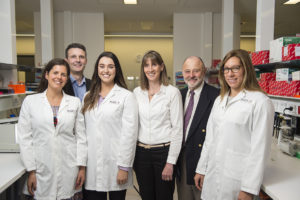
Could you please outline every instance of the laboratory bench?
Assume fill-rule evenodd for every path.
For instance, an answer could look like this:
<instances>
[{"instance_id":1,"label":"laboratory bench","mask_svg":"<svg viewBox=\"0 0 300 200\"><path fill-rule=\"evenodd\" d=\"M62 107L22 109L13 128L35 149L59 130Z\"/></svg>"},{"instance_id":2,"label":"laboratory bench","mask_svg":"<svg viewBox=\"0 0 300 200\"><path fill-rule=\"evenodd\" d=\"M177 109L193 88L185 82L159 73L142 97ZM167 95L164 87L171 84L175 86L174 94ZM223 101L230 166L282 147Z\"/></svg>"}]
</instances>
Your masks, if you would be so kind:
<instances>
[{"instance_id":1,"label":"laboratory bench","mask_svg":"<svg viewBox=\"0 0 300 200\"><path fill-rule=\"evenodd\" d=\"M26 171L21 161L19 153L0 153L0 199L11 200L19 200L20 198L24 183L24 175Z\"/></svg>"},{"instance_id":2,"label":"laboratory bench","mask_svg":"<svg viewBox=\"0 0 300 200\"><path fill-rule=\"evenodd\" d=\"M273 141L271 154L271 158L265 170L264 177L262 185L262 189L274 200L300 200L300 161L298 158L289 156L278 149L275 143Z\"/></svg>"}]
</instances>

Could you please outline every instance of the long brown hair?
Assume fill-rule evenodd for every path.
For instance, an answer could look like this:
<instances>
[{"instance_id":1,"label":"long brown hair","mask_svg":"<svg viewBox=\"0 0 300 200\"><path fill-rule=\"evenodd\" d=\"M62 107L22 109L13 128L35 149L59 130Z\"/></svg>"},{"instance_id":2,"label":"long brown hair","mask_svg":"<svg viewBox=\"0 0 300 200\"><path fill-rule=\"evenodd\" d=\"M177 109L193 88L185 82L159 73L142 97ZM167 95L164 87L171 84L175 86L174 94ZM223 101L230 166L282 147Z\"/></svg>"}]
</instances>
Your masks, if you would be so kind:
<instances>
[{"instance_id":1,"label":"long brown hair","mask_svg":"<svg viewBox=\"0 0 300 200\"><path fill-rule=\"evenodd\" d=\"M253 66L249 55L247 51L240 49L235 49L237 50L232 50L226 54L221 63L221 65L218 76L221 88L220 94L221 98L222 99L227 92L231 90L225 79L224 74L224 66L227 61L231 58L233 57L237 57L240 61L241 66L244 70L244 74L242 83L241 88L244 89L251 91L259 91L265 93L260 87L256 78L255 70Z\"/></svg>"},{"instance_id":2,"label":"long brown hair","mask_svg":"<svg viewBox=\"0 0 300 200\"><path fill-rule=\"evenodd\" d=\"M159 65L163 65L163 71L161 71L160 76L160 84L162 84L166 86L169 84L167 74L166 67L160 54L157 52L153 50L149 50L151 51L146 52L142 60L140 76L140 85L142 90L148 90L149 88L149 84L148 80L144 71L144 66L145 66L148 59L150 59L152 63L155 63Z\"/></svg>"},{"instance_id":3,"label":"long brown hair","mask_svg":"<svg viewBox=\"0 0 300 200\"><path fill-rule=\"evenodd\" d=\"M114 63L116 70L116 74L114 79L114 83L123 88L127 89L127 86L124 79L120 63L117 57L114 53L110 52L102 52L97 59L94 67L94 71L91 82L91 86L89 91L85 97L84 100L84 105L82 109L82 113L84 114L87 110L90 110L95 107L97 103L99 98L99 94L101 90L101 80L98 74L98 68L99 62L102 57L107 57L112 59Z\"/></svg>"},{"instance_id":4,"label":"long brown hair","mask_svg":"<svg viewBox=\"0 0 300 200\"><path fill-rule=\"evenodd\" d=\"M39 86L37 90L38 93L41 93L45 91L48 87L48 81L45 76L46 76L46 73L50 74L49 73L55 65L62 65L66 67L67 71L68 78L69 78L70 72L70 68L68 62L63 59L59 58L55 58L51 60L50 60L45 67L42 74L41 80Z\"/></svg>"}]
</instances>

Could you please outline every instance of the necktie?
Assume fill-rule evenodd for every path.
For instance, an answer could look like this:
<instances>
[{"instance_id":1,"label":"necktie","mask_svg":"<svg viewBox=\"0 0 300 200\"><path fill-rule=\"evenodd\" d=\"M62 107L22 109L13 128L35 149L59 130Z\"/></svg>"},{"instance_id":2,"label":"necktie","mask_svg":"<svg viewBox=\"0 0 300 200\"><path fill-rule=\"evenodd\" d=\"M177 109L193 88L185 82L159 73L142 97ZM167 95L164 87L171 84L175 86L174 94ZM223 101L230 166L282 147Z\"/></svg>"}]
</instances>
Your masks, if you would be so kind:
<instances>
[{"instance_id":1,"label":"necktie","mask_svg":"<svg viewBox=\"0 0 300 200\"><path fill-rule=\"evenodd\" d=\"M185 141L186 135L186 130L189 123L189 119L190 120L194 105L194 96L195 92L194 91L190 91L190 99L185 113L184 120L184 124L183 137L183 141Z\"/></svg>"}]
</instances>

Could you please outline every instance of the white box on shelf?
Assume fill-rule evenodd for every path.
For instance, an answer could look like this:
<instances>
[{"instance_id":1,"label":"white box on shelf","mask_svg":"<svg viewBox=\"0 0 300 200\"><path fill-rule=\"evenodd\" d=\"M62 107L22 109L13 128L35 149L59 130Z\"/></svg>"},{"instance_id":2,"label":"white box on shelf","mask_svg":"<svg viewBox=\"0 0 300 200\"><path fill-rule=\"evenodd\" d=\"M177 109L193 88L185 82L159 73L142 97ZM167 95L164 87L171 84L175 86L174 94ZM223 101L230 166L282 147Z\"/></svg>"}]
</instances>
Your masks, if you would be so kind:
<instances>
[{"instance_id":1,"label":"white box on shelf","mask_svg":"<svg viewBox=\"0 0 300 200\"><path fill-rule=\"evenodd\" d=\"M296 72L292 72L292 79L293 81L298 80L300 80L300 71L294 71Z\"/></svg>"},{"instance_id":2,"label":"white box on shelf","mask_svg":"<svg viewBox=\"0 0 300 200\"><path fill-rule=\"evenodd\" d=\"M276 81L289 81L291 79L291 75L290 70L289 68L279 68L281 69L276 69Z\"/></svg>"},{"instance_id":3,"label":"white box on shelf","mask_svg":"<svg viewBox=\"0 0 300 200\"><path fill-rule=\"evenodd\" d=\"M287 45L290 44L295 44L300 43L300 37L280 37L280 38L270 41L270 46L269 63L278 62L282 61L282 47Z\"/></svg>"}]
</instances>

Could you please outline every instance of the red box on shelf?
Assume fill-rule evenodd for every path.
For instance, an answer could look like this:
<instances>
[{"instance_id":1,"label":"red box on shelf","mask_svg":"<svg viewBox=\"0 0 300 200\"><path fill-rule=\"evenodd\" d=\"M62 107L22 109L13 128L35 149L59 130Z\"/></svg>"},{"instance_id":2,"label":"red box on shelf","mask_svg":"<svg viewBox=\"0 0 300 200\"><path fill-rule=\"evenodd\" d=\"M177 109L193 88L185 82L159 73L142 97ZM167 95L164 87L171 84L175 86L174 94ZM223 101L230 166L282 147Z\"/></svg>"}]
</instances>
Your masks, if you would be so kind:
<instances>
[{"instance_id":1,"label":"red box on shelf","mask_svg":"<svg viewBox=\"0 0 300 200\"><path fill-rule=\"evenodd\" d=\"M251 53L252 63L253 65L257 65L269 63L269 50L265 50L261 51L253 52Z\"/></svg>"},{"instance_id":2,"label":"red box on shelf","mask_svg":"<svg viewBox=\"0 0 300 200\"><path fill-rule=\"evenodd\" d=\"M291 81L288 85L288 87L287 87L285 92L286 96L290 96L292 97L296 95L300 95L300 81Z\"/></svg>"},{"instance_id":3,"label":"red box on shelf","mask_svg":"<svg viewBox=\"0 0 300 200\"><path fill-rule=\"evenodd\" d=\"M288 82L284 81L269 81L269 94L283 96L287 96L286 94L288 86L289 86Z\"/></svg>"},{"instance_id":4,"label":"red box on shelf","mask_svg":"<svg viewBox=\"0 0 300 200\"><path fill-rule=\"evenodd\" d=\"M220 59L213 59L212 62L212 67L214 70L221 61Z\"/></svg>"},{"instance_id":5,"label":"red box on shelf","mask_svg":"<svg viewBox=\"0 0 300 200\"><path fill-rule=\"evenodd\" d=\"M289 45L282 47L282 61L284 61L300 59L300 44L289 44Z\"/></svg>"},{"instance_id":6,"label":"red box on shelf","mask_svg":"<svg viewBox=\"0 0 300 200\"><path fill-rule=\"evenodd\" d=\"M263 81L275 81L276 79L276 73L263 73L261 74L260 75L260 80Z\"/></svg>"},{"instance_id":7,"label":"red box on shelf","mask_svg":"<svg viewBox=\"0 0 300 200\"><path fill-rule=\"evenodd\" d=\"M261 89L267 93L269 93L269 82L267 81L261 80L257 82L259 83L259 84L261 88Z\"/></svg>"}]
</instances>

